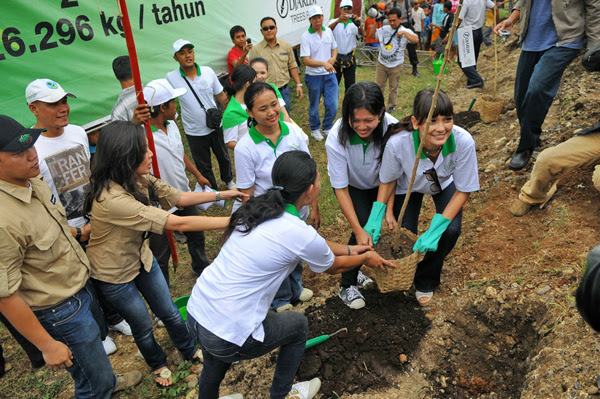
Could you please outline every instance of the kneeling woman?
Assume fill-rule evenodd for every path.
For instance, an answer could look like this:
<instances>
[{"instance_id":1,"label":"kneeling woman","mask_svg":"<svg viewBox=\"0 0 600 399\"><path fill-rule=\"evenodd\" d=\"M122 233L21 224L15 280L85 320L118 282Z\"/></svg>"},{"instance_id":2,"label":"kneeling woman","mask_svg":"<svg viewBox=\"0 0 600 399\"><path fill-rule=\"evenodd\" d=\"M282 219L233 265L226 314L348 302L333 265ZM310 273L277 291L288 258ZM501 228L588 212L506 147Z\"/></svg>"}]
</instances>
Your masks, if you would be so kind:
<instances>
[{"instance_id":1,"label":"kneeling woman","mask_svg":"<svg viewBox=\"0 0 600 399\"><path fill-rule=\"evenodd\" d=\"M273 187L266 194L249 199L247 203L234 213L224 235L224 243L218 256L197 281L187 306L189 328L203 348L204 364L199 383L199 398L208 399L218 398L219 385L232 362L258 357L280 347L275 373L269 396L274 399L283 398L289 393L304 351L308 330L307 317L297 312L267 312L279 285L295 268L300 260L306 262L313 271L333 274L350 270L361 264L384 269L391 264L383 259L368 246L350 246L328 242L300 218L298 210L316 200L321 187L315 161L304 151L290 151L280 155L274 164L272 171ZM295 384L294 389L304 393L297 397L312 398L318 390L319 381L314 381Z\"/></svg>"},{"instance_id":2,"label":"kneeling woman","mask_svg":"<svg viewBox=\"0 0 600 399\"><path fill-rule=\"evenodd\" d=\"M123 316L130 326L136 343L145 360L157 376L156 381L159 385L167 386L172 384L165 353L157 343L152 332L152 323L142 295L155 315L163 321L173 343L186 359L199 358L201 352L195 347L193 339L173 302L166 282L159 267L150 250L148 240L149 232L161 234L165 229L184 231L208 230L225 228L230 220L225 217L219 218L196 216L180 217L165 211L175 206L190 206L205 202L238 197L241 193L237 191L229 191L212 193L182 193L149 174L153 153L149 150L143 128L130 122L114 122L103 129L99 139L90 180L91 187L84 204L85 214L91 213L91 237L86 251L91 264L91 277L96 280L104 298ZM163 209L153 206L160 203Z\"/></svg>"},{"instance_id":3,"label":"kneeling woman","mask_svg":"<svg viewBox=\"0 0 600 399\"><path fill-rule=\"evenodd\" d=\"M479 190L478 170L474 139L466 130L454 125L453 116L453 106L448 96L442 90L439 94L429 130L425 133L426 121L434 93L434 89L423 89L416 95L413 105L413 115L405 118L396 125L395 134L389 133L383 156L380 172L380 184L377 200L378 204L377 209L385 209L385 205L398 184L401 194L395 196L393 208L385 211L386 220L390 228L394 228L404 200L415 162L416 151L420 144L420 137L424 138L423 151L419 161L411 196L401 225L416 234L422 201L425 194L431 195L435 205L436 213L431 222L429 229L420 236L414 248L420 252L427 252L424 258L418 265L414 280L416 291L416 298L421 306L429 305L434 292L439 285L443 262L454 246L461 232L462 208L471 193ZM366 231L374 237L379 235L383 213L376 214L372 211Z\"/></svg>"}]
</instances>

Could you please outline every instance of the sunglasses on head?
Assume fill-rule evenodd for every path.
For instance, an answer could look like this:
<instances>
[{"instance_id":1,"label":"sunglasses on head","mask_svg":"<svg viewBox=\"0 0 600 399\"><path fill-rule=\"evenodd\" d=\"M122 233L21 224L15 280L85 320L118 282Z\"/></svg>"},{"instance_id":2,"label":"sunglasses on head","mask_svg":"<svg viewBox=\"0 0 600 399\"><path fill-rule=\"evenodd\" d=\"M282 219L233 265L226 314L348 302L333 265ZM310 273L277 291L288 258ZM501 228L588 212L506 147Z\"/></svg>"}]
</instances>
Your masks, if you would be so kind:
<instances>
[{"instance_id":1,"label":"sunglasses on head","mask_svg":"<svg viewBox=\"0 0 600 399\"><path fill-rule=\"evenodd\" d=\"M436 170L433 168L431 168L427 170L423 172L423 173L428 181L433 182L430 186L430 190L434 193L438 193L442 191L441 187Z\"/></svg>"},{"instance_id":2,"label":"sunglasses on head","mask_svg":"<svg viewBox=\"0 0 600 399\"><path fill-rule=\"evenodd\" d=\"M265 26L261 28L263 32L264 31L273 30L276 28L276 25L272 25L268 26Z\"/></svg>"},{"instance_id":3,"label":"sunglasses on head","mask_svg":"<svg viewBox=\"0 0 600 399\"><path fill-rule=\"evenodd\" d=\"M345 6L340 8L342 9L340 10L352 10L352 7L350 6Z\"/></svg>"}]
</instances>

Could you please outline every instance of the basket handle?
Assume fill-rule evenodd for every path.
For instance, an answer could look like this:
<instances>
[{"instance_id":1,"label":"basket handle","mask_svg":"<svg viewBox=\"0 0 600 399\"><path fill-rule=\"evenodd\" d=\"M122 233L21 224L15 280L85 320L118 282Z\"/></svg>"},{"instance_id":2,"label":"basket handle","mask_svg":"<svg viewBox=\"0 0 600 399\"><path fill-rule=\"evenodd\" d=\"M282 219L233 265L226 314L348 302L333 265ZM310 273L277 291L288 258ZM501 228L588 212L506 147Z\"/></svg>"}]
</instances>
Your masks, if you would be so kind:
<instances>
[{"instance_id":1,"label":"basket handle","mask_svg":"<svg viewBox=\"0 0 600 399\"><path fill-rule=\"evenodd\" d=\"M449 35L449 39L446 45L443 55L443 63L438 74L436 85L430 109L428 115L423 137L419 133L420 143L416 155L411 177L407 191L398 219L397 224L393 232L393 247L397 248L399 244L400 240L401 223L409 201L423 147L425 137L430 128L431 120L437 104L437 100L444 75L443 73L448 61L448 56L452 43L451 37L453 39L457 27L459 18L455 17ZM460 0L455 16L461 15L460 14L464 0Z\"/></svg>"}]
</instances>

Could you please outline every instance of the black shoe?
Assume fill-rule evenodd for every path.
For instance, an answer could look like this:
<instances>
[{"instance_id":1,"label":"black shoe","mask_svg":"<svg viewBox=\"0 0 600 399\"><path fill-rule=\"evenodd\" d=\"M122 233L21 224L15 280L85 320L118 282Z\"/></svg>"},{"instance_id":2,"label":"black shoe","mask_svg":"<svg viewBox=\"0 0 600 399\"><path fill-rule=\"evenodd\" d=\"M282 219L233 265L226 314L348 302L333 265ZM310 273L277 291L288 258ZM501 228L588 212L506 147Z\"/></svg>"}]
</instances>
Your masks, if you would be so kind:
<instances>
[{"instance_id":1,"label":"black shoe","mask_svg":"<svg viewBox=\"0 0 600 399\"><path fill-rule=\"evenodd\" d=\"M391 114L395 112L396 111L395 107L390 107L386 110L388 111L386 112Z\"/></svg>"},{"instance_id":2,"label":"black shoe","mask_svg":"<svg viewBox=\"0 0 600 399\"><path fill-rule=\"evenodd\" d=\"M532 155L533 150L522 150L524 151L515 152L508 166L509 170L520 170L524 168L528 163Z\"/></svg>"},{"instance_id":3,"label":"black shoe","mask_svg":"<svg viewBox=\"0 0 600 399\"><path fill-rule=\"evenodd\" d=\"M471 84L466 85L467 89L482 88L484 87L484 82L482 81L479 82Z\"/></svg>"},{"instance_id":4,"label":"black shoe","mask_svg":"<svg viewBox=\"0 0 600 399\"><path fill-rule=\"evenodd\" d=\"M417 69L417 66L416 65L414 66L413 67L412 75L418 78L420 78L421 77Z\"/></svg>"}]
</instances>

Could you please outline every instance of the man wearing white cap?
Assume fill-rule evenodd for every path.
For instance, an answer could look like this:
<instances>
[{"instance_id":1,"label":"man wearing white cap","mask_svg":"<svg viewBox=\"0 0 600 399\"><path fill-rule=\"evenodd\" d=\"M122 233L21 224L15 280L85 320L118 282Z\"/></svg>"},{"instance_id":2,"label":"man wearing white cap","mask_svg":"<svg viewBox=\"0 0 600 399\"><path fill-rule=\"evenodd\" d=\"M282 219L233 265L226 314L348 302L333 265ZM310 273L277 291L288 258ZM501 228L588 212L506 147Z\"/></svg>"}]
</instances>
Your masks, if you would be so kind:
<instances>
[{"instance_id":1,"label":"man wearing white cap","mask_svg":"<svg viewBox=\"0 0 600 399\"><path fill-rule=\"evenodd\" d=\"M353 6L352 0L342 0L340 3L340 17L330 22L329 27L333 32L338 48L338 53L334 67L336 71L336 77L339 85L343 75L346 91L355 81L356 65L355 52L358 35L364 36L364 30L361 25L360 18L352 14Z\"/></svg>"},{"instance_id":2,"label":"man wearing white cap","mask_svg":"<svg viewBox=\"0 0 600 399\"><path fill-rule=\"evenodd\" d=\"M173 43L173 57L180 67L168 73L166 79L175 88L184 88L188 91L179 98L182 115L182 122L192 154L196 166L203 176L208 179L212 188L217 189L217 184L212 169L211 148L218 162L221 178L227 185L227 189L235 189L230 158L224 140L221 121L213 119L211 115L216 114L215 96L225 110L227 106L228 99L215 73L210 67L198 65L195 61L194 45L190 41L179 39Z\"/></svg>"},{"instance_id":3,"label":"man wearing white cap","mask_svg":"<svg viewBox=\"0 0 600 399\"><path fill-rule=\"evenodd\" d=\"M166 79L158 79L150 82L143 89L144 96L150 107L150 116L149 120L153 134L157 161L162 181L176 188L182 192L190 192L189 181L186 175L186 170L193 174L201 186L208 184L208 180L201 174L185 154L180 132L175 121L176 115L176 105L174 99L185 95L188 90L182 88L174 89ZM185 232L188 248L192 261L192 270L199 275L209 263L205 253L205 237L203 231ZM165 279L169 283L168 263L170 255L170 250L166 234L154 234L150 235L150 247L158 262ZM175 214L182 216L198 215L197 206L188 206L176 211Z\"/></svg>"},{"instance_id":4,"label":"man wearing white cap","mask_svg":"<svg viewBox=\"0 0 600 399\"><path fill-rule=\"evenodd\" d=\"M82 127L68 124L70 109L68 98L77 98L71 93L67 92L56 82L49 79L36 79L26 87L26 99L30 110L36 117L35 128L45 129L35 144L39 160L40 173L55 197L59 199L66 212L66 217L72 234L84 249L89 237L91 229L82 212L84 199L89 187L90 167L90 155L89 144L86 132ZM110 308L106 308L103 303L103 309L110 328L131 336L131 331L126 321L115 311ZM107 354L114 353L117 349L111 338L107 334L102 320L97 320L104 337L103 343Z\"/></svg>"},{"instance_id":5,"label":"man wearing white cap","mask_svg":"<svg viewBox=\"0 0 600 399\"><path fill-rule=\"evenodd\" d=\"M318 141L324 140L321 131L321 122L319 114L319 104L322 95L325 111L322 124L323 132L326 136L333 125L337 111L339 90L334 67L338 52L336 41L330 27L323 27L323 12L320 6L312 6L309 11L310 28L302 34L300 55L306 67L305 74L305 80L309 93L309 123L312 137Z\"/></svg>"}]
</instances>

